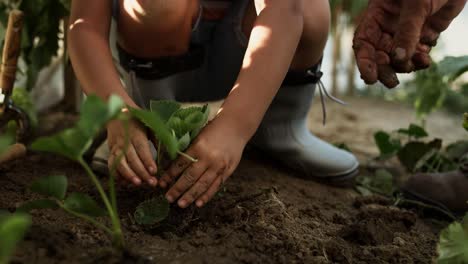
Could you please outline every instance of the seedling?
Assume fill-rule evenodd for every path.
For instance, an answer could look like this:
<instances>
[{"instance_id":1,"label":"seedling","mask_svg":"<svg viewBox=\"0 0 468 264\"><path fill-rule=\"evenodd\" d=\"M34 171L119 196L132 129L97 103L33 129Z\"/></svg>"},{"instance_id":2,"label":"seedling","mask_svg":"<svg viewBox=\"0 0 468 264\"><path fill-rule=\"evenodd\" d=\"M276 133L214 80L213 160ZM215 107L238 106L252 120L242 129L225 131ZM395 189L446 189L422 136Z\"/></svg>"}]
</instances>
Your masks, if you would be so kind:
<instances>
[{"instance_id":1,"label":"seedling","mask_svg":"<svg viewBox=\"0 0 468 264\"><path fill-rule=\"evenodd\" d=\"M385 160L397 156L402 165L406 167L411 172L436 172L449 171L456 168L456 164L455 159L450 158L450 153L454 154L453 150L450 149L454 146L449 146L446 151L442 151L442 140L436 139L428 142L422 141L429 136L425 129L412 123L407 129L400 129L392 133L388 133L383 131L379 131L373 135L377 146L380 152L378 159Z\"/></svg>"},{"instance_id":2,"label":"seedling","mask_svg":"<svg viewBox=\"0 0 468 264\"><path fill-rule=\"evenodd\" d=\"M173 160L179 155L183 156L192 162L198 161L184 152L189 146L192 141L206 124L208 119L209 111L208 104L201 107L194 107L182 108L180 103L172 101L151 101L150 107L150 111L137 109L130 109L131 114L138 119L144 124L151 129L158 141L157 152L157 163L160 174L162 171L164 159ZM161 221L167 217L169 205L166 199L162 197L146 201L139 205L134 215L135 220L138 224L145 225L153 225Z\"/></svg>"},{"instance_id":3,"label":"seedling","mask_svg":"<svg viewBox=\"0 0 468 264\"><path fill-rule=\"evenodd\" d=\"M24 237L31 224L31 219L29 215L17 213L13 214L6 212L0 212L0 264L4 264L8 263L17 245Z\"/></svg>"},{"instance_id":4,"label":"seedling","mask_svg":"<svg viewBox=\"0 0 468 264\"><path fill-rule=\"evenodd\" d=\"M48 197L46 199L30 202L23 205L20 210L25 211L48 208L52 209L63 208L66 212L90 222L110 235L114 246L120 249L124 244L124 239L118 214L115 187L115 180L112 174L109 178L109 194L106 193L97 177L83 158L83 155L91 145L94 137L110 120L118 118L125 119L120 113L123 106L122 100L115 96L111 96L108 103L104 102L96 96L89 96L82 106L80 118L75 127L65 130L53 136L41 138L32 143L31 149L34 150L54 153L68 158L78 163L84 168L97 190L106 209L102 210L90 196L84 194L74 193L66 196L67 186L67 181L65 176L52 176L37 180L31 186L31 190ZM107 227L96 220L96 217L108 215L111 220L111 228Z\"/></svg>"},{"instance_id":5,"label":"seedling","mask_svg":"<svg viewBox=\"0 0 468 264\"><path fill-rule=\"evenodd\" d=\"M438 246L438 251L439 255L437 263L441 264L468 263L468 214L463 221L459 222L455 222L451 224L445 229L441 233Z\"/></svg>"}]
</instances>

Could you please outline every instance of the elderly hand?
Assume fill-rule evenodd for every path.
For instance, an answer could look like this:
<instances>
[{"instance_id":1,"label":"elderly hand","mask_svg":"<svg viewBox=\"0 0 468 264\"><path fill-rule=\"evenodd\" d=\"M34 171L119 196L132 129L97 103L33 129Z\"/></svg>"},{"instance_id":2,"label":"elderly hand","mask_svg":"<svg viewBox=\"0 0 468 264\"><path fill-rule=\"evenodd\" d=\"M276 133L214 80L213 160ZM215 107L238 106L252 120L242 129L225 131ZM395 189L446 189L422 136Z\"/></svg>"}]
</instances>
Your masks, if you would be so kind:
<instances>
[{"instance_id":1,"label":"elderly hand","mask_svg":"<svg viewBox=\"0 0 468 264\"><path fill-rule=\"evenodd\" d=\"M368 7L355 33L353 44L358 67L362 78L367 84L374 84L378 80L391 89L400 83L395 73L407 73L429 67L431 60L429 54L431 47L435 46L440 33L447 29L451 22L463 9L467 0L370 0Z\"/></svg>"}]
</instances>

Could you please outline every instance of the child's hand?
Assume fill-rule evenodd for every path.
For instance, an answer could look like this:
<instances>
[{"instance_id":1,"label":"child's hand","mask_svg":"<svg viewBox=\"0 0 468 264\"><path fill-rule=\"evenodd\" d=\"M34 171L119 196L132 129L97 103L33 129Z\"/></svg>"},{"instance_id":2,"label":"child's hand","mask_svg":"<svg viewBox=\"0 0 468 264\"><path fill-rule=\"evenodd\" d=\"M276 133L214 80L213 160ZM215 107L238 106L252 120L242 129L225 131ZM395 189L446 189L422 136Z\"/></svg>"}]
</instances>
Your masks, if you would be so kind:
<instances>
[{"instance_id":1,"label":"child's hand","mask_svg":"<svg viewBox=\"0 0 468 264\"><path fill-rule=\"evenodd\" d=\"M125 147L125 142L126 136L128 136L129 142L126 154L121 159L119 165L117 165L117 172L118 176L131 183L137 186L141 185L143 181L152 186L157 186L157 179L152 175L156 175L157 168L149 147L147 134L145 129L141 124L134 120L129 120L128 131L128 135L126 135L124 124L119 120L114 120L109 123L107 127L108 137L108 143L110 151L110 155L108 161L109 169L112 169L113 162L122 152Z\"/></svg>"},{"instance_id":2,"label":"child's hand","mask_svg":"<svg viewBox=\"0 0 468 264\"><path fill-rule=\"evenodd\" d=\"M161 178L159 183L161 187L165 188L173 181L178 178L177 182L173 185L167 193L166 198L171 202L178 200L178 204L182 209L195 202L198 207L202 207L211 199L224 183L231 175L239 163L245 146L248 140L238 132L233 122L217 118L211 122L205 127L186 152L189 155L199 160L193 163L186 158L182 156L172 163L170 167Z\"/></svg>"}]
</instances>

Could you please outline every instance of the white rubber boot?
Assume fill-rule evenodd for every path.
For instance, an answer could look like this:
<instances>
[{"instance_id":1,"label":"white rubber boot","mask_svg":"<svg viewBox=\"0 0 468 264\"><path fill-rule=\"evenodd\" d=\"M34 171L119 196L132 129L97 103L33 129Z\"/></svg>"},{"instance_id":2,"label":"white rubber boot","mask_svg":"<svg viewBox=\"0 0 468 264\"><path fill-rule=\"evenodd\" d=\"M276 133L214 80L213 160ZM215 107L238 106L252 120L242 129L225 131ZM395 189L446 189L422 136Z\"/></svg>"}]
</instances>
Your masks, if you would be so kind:
<instances>
[{"instance_id":1,"label":"white rubber boot","mask_svg":"<svg viewBox=\"0 0 468 264\"><path fill-rule=\"evenodd\" d=\"M307 126L307 115L310 109L313 96L317 85L313 83L281 87L269 108L259 128L250 143L268 155L282 163L286 166L298 171L301 177L309 179L321 180L326 182L339 184L348 180L357 175L359 164L355 156L350 153L335 147L311 134Z\"/></svg>"}]
</instances>

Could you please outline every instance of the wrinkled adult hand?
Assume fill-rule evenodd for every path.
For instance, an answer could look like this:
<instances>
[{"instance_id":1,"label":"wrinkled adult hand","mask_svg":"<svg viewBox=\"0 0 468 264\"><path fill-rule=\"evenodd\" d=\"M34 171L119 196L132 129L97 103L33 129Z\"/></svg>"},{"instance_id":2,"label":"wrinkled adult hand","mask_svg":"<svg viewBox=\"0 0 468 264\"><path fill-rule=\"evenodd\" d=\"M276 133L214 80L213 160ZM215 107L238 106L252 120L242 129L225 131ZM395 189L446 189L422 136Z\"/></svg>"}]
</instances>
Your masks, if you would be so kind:
<instances>
[{"instance_id":1,"label":"wrinkled adult hand","mask_svg":"<svg viewBox=\"0 0 468 264\"><path fill-rule=\"evenodd\" d=\"M161 178L159 183L161 187L166 188L169 184L177 179L174 185L167 191L166 197L170 203L177 201L180 208L186 208L195 201L196 207L202 207L213 197L223 184L231 175L239 163L245 146L248 140L242 137L230 122L216 118L205 127L186 152L190 156L195 158L199 161L193 163L185 157L181 156L171 164L169 168Z\"/></svg>"},{"instance_id":2,"label":"wrinkled adult hand","mask_svg":"<svg viewBox=\"0 0 468 264\"><path fill-rule=\"evenodd\" d=\"M355 33L353 44L357 63L362 79L368 84L374 84L378 80L391 89L399 84L396 73L407 73L429 67L431 60L429 54L431 47L435 46L440 33L447 29L451 22L463 9L467 0L370 0L368 7Z\"/></svg>"},{"instance_id":3,"label":"wrinkled adult hand","mask_svg":"<svg viewBox=\"0 0 468 264\"><path fill-rule=\"evenodd\" d=\"M147 135L147 131L137 120L130 120L128 123L128 131L127 133L123 122L119 120L113 120L107 125L108 143L110 151L110 156L108 160L109 169L113 168L114 161L118 161L120 163L116 167L119 180L127 181L136 186L140 186L143 182L151 186L157 186L157 179L153 176L156 174L157 170L156 164L151 153ZM125 149L127 146L125 155L121 155ZM126 138L128 138L128 145L126 146ZM116 159L120 156L122 156L121 160Z\"/></svg>"}]
</instances>

